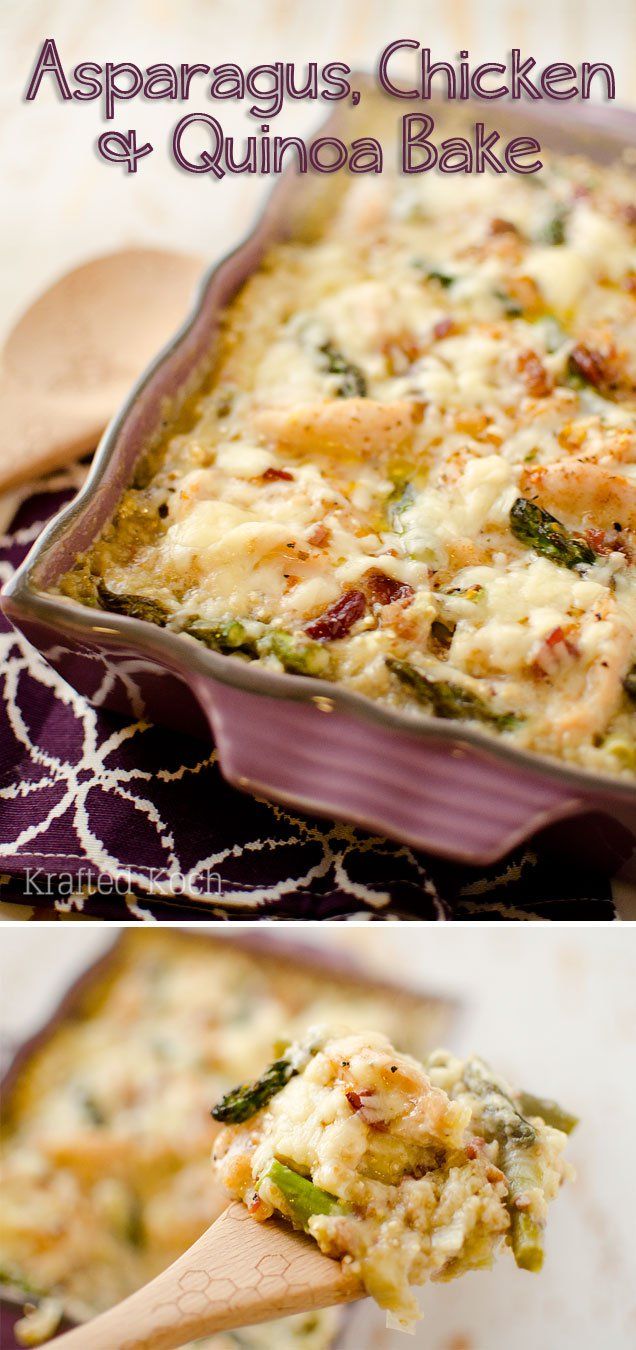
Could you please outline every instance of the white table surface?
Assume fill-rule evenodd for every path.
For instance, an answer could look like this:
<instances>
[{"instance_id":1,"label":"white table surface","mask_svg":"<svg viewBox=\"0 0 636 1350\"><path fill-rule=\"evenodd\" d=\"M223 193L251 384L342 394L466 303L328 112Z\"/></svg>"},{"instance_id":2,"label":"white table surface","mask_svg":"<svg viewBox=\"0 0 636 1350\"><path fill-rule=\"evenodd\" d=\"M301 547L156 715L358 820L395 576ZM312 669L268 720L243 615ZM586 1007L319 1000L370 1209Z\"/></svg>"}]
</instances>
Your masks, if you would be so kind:
<instances>
[{"instance_id":1,"label":"white table surface","mask_svg":"<svg viewBox=\"0 0 636 1350\"><path fill-rule=\"evenodd\" d=\"M502 1258L494 1272L476 1273L450 1284L430 1287L421 1294L425 1317L412 1344L426 1350L630 1350L636 1343L636 1285L634 1274L636 1175L633 1159L636 1116L636 986L634 982L636 934L632 928L499 927L402 929L374 926L352 929L344 925L327 931L303 926L302 939L354 950L386 973L461 996L467 1010L452 1039L452 1049L476 1050L529 1087L556 1096L581 1116L582 1124L570 1141L569 1154L576 1166L579 1180L560 1194L551 1209L545 1270L539 1278L517 1270L511 1260ZM5 1040L14 1041L32 1029L70 977L103 948L112 936L102 928L68 926L63 930L30 926L6 928L0 942L0 1022ZM365 1344L351 1345L348 1350L399 1349L409 1344L397 1333L381 1337L382 1317L373 1313L365 1330Z\"/></svg>"}]
</instances>

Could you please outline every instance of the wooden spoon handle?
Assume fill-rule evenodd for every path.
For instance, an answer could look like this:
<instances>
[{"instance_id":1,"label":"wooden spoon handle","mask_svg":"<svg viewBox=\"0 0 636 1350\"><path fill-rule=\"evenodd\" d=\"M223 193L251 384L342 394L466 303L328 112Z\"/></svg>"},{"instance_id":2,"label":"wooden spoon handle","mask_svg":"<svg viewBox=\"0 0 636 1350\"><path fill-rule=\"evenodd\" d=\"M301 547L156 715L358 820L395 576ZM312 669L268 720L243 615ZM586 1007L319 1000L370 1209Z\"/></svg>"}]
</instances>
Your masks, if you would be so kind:
<instances>
[{"instance_id":1,"label":"wooden spoon handle","mask_svg":"<svg viewBox=\"0 0 636 1350\"><path fill-rule=\"evenodd\" d=\"M244 1206L233 1202L205 1234L165 1272L120 1304L94 1320L48 1343L52 1350L170 1350L198 1337L359 1298L363 1292L359 1282L338 1263L323 1255L312 1240L273 1220L261 1225L252 1220Z\"/></svg>"}]
</instances>

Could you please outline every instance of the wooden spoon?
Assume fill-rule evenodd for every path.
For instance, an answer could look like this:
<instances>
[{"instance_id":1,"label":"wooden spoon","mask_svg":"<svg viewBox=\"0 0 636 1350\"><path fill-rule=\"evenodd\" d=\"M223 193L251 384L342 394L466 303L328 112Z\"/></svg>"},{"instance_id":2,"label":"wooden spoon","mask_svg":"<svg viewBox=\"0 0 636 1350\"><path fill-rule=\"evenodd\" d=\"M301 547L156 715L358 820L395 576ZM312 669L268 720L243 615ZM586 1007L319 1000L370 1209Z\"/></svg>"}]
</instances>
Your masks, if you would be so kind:
<instances>
[{"instance_id":1,"label":"wooden spoon","mask_svg":"<svg viewBox=\"0 0 636 1350\"><path fill-rule=\"evenodd\" d=\"M354 1300L364 1296L362 1284L337 1261L323 1255L313 1240L273 1218L262 1224L255 1222L242 1204L233 1202L207 1231L183 1256L147 1285L96 1319L47 1343L47 1350L76 1350L172 1350L190 1340L239 1327Z\"/></svg>"},{"instance_id":2,"label":"wooden spoon","mask_svg":"<svg viewBox=\"0 0 636 1350\"><path fill-rule=\"evenodd\" d=\"M30 306L10 332L0 358L0 490L66 464L95 447L102 432L136 378L186 317L195 286L203 271L203 262L195 257L158 249L132 248L97 258L67 273Z\"/></svg>"}]
</instances>

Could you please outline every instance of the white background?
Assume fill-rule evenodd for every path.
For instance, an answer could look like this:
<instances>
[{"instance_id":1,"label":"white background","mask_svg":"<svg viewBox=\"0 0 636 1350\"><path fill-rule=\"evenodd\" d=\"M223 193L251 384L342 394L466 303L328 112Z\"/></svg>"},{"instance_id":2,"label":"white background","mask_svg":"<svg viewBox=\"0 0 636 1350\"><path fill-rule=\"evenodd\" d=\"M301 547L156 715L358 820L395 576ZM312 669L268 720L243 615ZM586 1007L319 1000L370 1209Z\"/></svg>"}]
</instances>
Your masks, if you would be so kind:
<instances>
[{"instance_id":1,"label":"white background","mask_svg":"<svg viewBox=\"0 0 636 1350\"><path fill-rule=\"evenodd\" d=\"M422 1293L423 1319L413 1343L396 1334L375 1338L383 1318L374 1312L370 1325L359 1323L350 1350L407 1350L411 1343L424 1350L631 1350L636 1343L636 1284L634 1280L636 1084L636 933L632 927L590 928L551 926L397 927L383 926L315 928L303 925L300 938L352 948L387 975L460 996L465 1011L451 1038L453 1050L476 1050L529 1089L555 1096L581 1116L582 1124L570 1140L569 1153L578 1171L577 1183L564 1189L551 1208L545 1269L539 1278L520 1271L504 1255L493 1272L475 1273L447 1285L431 1286ZM0 951L0 1022L7 1040L27 1034L71 975L113 937L103 927L64 925L4 929ZM272 939L291 936L288 926L272 930Z\"/></svg>"}]
</instances>

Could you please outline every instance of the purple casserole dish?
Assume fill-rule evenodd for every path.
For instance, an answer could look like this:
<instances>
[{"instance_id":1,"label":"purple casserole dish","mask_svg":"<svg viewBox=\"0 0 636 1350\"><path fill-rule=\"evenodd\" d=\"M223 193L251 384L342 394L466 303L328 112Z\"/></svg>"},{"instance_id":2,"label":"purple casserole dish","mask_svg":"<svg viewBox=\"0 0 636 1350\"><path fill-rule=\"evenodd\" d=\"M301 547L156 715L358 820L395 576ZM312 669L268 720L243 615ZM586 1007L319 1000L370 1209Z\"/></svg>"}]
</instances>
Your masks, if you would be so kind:
<instances>
[{"instance_id":1,"label":"purple casserole dish","mask_svg":"<svg viewBox=\"0 0 636 1350\"><path fill-rule=\"evenodd\" d=\"M274 672L210 651L137 619L98 612L45 593L101 530L130 478L135 461L158 424L164 406L194 380L212 346L219 315L275 239L304 232L345 186L342 176L302 178L292 173L283 176L254 230L242 244L204 277L194 310L176 336L145 373L105 433L83 490L51 523L3 594L4 612L69 682L95 704L215 738L222 773L237 787L306 811L346 820L438 855L477 865L491 863L544 828L579 817L602 816L596 839L606 834L604 822L614 821L622 841L613 865L632 854L636 825L636 786L506 747L476 728L389 711L363 697L324 681ZM604 107L497 107L496 124L503 132L536 134L542 145L562 152L583 153L608 163L636 144L636 113ZM367 89L364 128L371 135L390 117L393 130L403 106ZM339 110L323 130L349 139L351 112ZM567 829L578 850L588 831ZM446 105L433 105L439 135Z\"/></svg>"},{"instance_id":2,"label":"purple casserole dish","mask_svg":"<svg viewBox=\"0 0 636 1350\"><path fill-rule=\"evenodd\" d=\"M172 929L168 939L175 944L181 943L186 953L194 942L203 942L217 950L224 942L231 950L244 953L270 972L273 978L283 979L291 970L337 983L340 988L387 997L406 1015L414 1014L419 1021L421 1043L442 1042L461 1011L461 1004L443 994L403 984L367 969L350 954L287 939L274 939L263 934L220 935ZM31 1061L64 1024L91 1015L102 991L116 973L121 961L141 942L146 949L149 940L154 941L152 933L126 930L110 943L104 954L93 961L73 980L43 1024L16 1049L0 1079L0 1098L5 1122L9 1121L14 1097L22 1074L27 1071ZM22 1313L23 1298L6 1285L0 1295L0 1345L3 1350L20 1350L12 1328ZM332 1350L354 1350L360 1343L356 1311L361 1305L344 1307ZM72 1324L65 1319L59 1331L69 1329Z\"/></svg>"}]
</instances>

